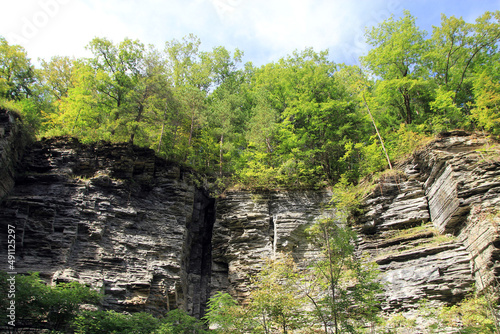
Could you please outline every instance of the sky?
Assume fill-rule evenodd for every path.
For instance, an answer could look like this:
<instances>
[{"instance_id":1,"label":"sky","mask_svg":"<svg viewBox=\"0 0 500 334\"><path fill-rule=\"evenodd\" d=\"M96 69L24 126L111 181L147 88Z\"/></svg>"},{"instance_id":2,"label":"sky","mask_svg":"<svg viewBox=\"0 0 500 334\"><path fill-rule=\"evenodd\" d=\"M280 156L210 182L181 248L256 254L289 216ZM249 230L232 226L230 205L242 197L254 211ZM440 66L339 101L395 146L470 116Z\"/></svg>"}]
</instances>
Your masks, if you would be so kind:
<instances>
[{"instance_id":1,"label":"sky","mask_svg":"<svg viewBox=\"0 0 500 334\"><path fill-rule=\"evenodd\" d=\"M278 60L294 51L312 47L316 52L328 50L330 59L338 63L357 64L360 57L369 50L364 39L365 28L375 26L391 16L398 18L406 8L416 19L417 25L430 33L433 26L440 25L441 13L451 16L462 17L468 22L472 22L486 11L500 10L500 0L17 0L0 0L0 33L9 43L23 46L34 64L39 59L49 60L52 56L91 57L90 52L84 48L94 37L104 37L116 43L126 38L137 39L145 44L152 44L162 51L166 42L175 39L179 40L191 33L200 38L202 50L210 50L214 47L223 46L230 50L237 48L244 52L243 63L250 62L257 66Z\"/></svg>"}]
</instances>

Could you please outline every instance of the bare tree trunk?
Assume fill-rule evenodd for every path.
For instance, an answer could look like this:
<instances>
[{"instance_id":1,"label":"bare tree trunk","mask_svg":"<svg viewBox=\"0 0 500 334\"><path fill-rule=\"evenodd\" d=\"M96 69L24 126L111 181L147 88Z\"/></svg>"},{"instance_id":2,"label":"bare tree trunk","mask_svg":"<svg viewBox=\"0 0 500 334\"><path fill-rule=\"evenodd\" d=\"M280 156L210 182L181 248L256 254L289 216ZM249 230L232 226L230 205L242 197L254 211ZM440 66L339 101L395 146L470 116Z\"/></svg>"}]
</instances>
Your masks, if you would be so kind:
<instances>
[{"instance_id":1,"label":"bare tree trunk","mask_svg":"<svg viewBox=\"0 0 500 334\"><path fill-rule=\"evenodd\" d=\"M222 178L223 161L223 144L224 136L222 133L220 141L220 168L219 173Z\"/></svg>"},{"instance_id":2,"label":"bare tree trunk","mask_svg":"<svg viewBox=\"0 0 500 334\"><path fill-rule=\"evenodd\" d=\"M163 119L161 132L158 145L157 152L158 154L160 151L162 142L164 134L165 125L165 121L167 109L167 105L164 112L164 116Z\"/></svg>"},{"instance_id":3,"label":"bare tree trunk","mask_svg":"<svg viewBox=\"0 0 500 334\"><path fill-rule=\"evenodd\" d=\"M375 129L380 141L388 163L391 170L393 169L390 159L387 152L382 138L379 132L373 117L366 100L365 97L364 92L363 94L363 100L370 117Z\"/></svg>"}]
</instances>

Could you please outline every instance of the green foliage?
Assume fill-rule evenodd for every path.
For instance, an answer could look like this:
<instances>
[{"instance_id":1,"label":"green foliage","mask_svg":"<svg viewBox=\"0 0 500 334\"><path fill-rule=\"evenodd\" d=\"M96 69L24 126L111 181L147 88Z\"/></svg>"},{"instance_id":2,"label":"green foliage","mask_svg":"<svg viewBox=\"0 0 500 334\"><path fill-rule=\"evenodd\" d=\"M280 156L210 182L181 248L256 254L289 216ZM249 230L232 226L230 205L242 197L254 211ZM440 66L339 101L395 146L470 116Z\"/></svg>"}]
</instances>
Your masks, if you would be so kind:
<instances>
[{"instance_id":1,"label":"green foliage","mask_svg":"<svg viewBox=\"0 0 500 334\"><path fill-rule=\"evenodd\" d=\"M149 334L158 328L161 322L148 313L143 313L125 314L110 310L108 311L84 311L80 313L78 317L74 320L73 324L76 334L111 334L115 333L126 334ZM162 330L166 330L165 326Z\"/></svg>"},{"instance_id":2,"label":"green foliage","mask_svg":"<svg viewBox=\"0 0 500 334\"><path fill-rule=\"evenodd\" d=\"M30 60L27 56L26 52L20 45L9 45L5 38L0 36L0 98L19 101L32 95L32 86L35 81L35 73L34 68L31 64Z\"/></svg>"},{"instance_id":3,"label":"green foliage","mask_svg":"<svg viewBox=\"0 0 500 334\"><path fill-rule=\"evenodd\" d=\"M304 299L297 295L298 285L298 280L297 269L292 257L283 253L278 253L274 257L267 260L263 268L254 278L254 287L251 292L249 306L260 325L259 327L263 329L265 333L270 333L272 328L280 328L281 333L288 333L288 331L301 327L301 323L305 320L301 313L302 307L304 304Z\"/></svg>"},{"instance_id":4,"label":"green foliage","mask_svg":"<svg viewBox=\"0 0 500 334\"><path fill-rule=\"evenodd\" d=\"M244 331L245 315L242 307L240 307L235 299L227 293L223 293L219 291L209 299L207 306L206 314L204 318L213 330L214 332L226 334L242 332Z\"/></svg>"},{"instance_id":5,"label":"green foliage","mask_svg":"<svg viewBox=\"0 0 500 334\"><path fill-rule=\"evenodd\" d=\"M128 38L116 44L105 38L95 38L88 44L91 58L75 59L58 56L49 61L41 60L41 69L34 68L22 47L9 44L0 37L0 100L9 101L10 107L19 110L29 131L38 137L64 135L77 137L84 142L103 140L122 142L153 148L159 155L192 167L205 174L250 188L321 188L335 185L344 176L352 183L383 169L392 161L406 156L430 135L457 128L483 129L496 135L500 133L498 111L499 89L498 43L500 39L500 11L486 12L470 23L461 18L442 16L441 26L435 26L430 34L416 26L416 18L406 10L400 18L391 17L366 31L366 39L371 49L361 60L363 68L334 63L326 51L317 52L309 48L285 56L275 62L256 68L250 63L240 66L243 54L238 48L232 52L221 46L202 52L200 39L193 35L167 42L163 51Z\"/></svg>"},{"instance_id":6,"label":"green foliage","mask_svg":"<svg viewBox=\"0 0 500 334\"><path fill-rule=\"evenodd\" d=\"M417 330L429 333L439 333L448 332L453 333L496 334L500 333L500 329L493 313L498 313L499 308L496 302L492 302L491 298L484 294L482 295L475 294L467 297L460 302L452 306L441 306L437 307L432 305L426 300L421 300L418 308L410 314L399 313L388 315L386 320L379 325L378 330L382 333L404 333L413 332Z\"/></svg>"},{"instance_id":7,"label":"green foliage","mask_svg":"<svg viewBox=\"0 0 500 334\"><path fill-rule=\"evenodd\" d=\"M496 135L500 135L500 85L498 81L500 77L500 66L497 65L492 68L483 70L476 78L473 85L474 94L476 98L474 108L472 108L471 113L472 118L476 121L479 126Z\"/></svg>"},{"instance_id":8,"label":"green foliage","mask_svg":"<svg viewBox=\"0 0 500 334\"><path fill-rule=\"evenodd\" d=\"M483 295L484 296L472 296L463 300L459 303L450 307L444 307L440 313L440 317L444 323L450 326L457 327L461 327L461 333L479 334L496 333L500 333L500 328L496 328L494 316L489 308L487 297Z\"/></svg>"},{"instance_id":9,"label":"green foliage","mask_svg":"<svg viewBox=\"0 0 500 334\"><path fill-rule=\"evenodd\" d=\"M81 304L97 304L100 300L100 294L86 286L78 283L79 282L60 283L54 286L46 285L37 273L32 273L26 276L20 275L15 275L15 294L16 324L30 328L49 328L57 330L62 329L76 316ZM6 293L3 295L7 297L8 285L7 278L12 277L3 272L0 272L1 286L1 290ZM5 312L6 312L8 300L3 298L0 303L2 307L0 311L3 321L7 319Z\"/></svg>"},{"instance_id":10,"label":"green foliage","mask_svg":"<svg viewBox=\"0 0 500 334\"><path fill-rule=\"evenodd\" d=\"M410 125L414 120L416 111L415 100L419 100L420 93L424 89L425 83L421 77L426 74L423 64L423 56L426 52L428 47L425 38L426 33L416 26L415 18L406 10L403 17L397 21L392 17L368 31L366 35L368 44L374 46L362 60L365 66L368 66L373 73L383 79L377 87L377 98L382 104L395 109L401 121Z\"/></svg>"},{"instance_id":11,"label":"green foliage","mask_svg":"<svg viewBox=\"0 0 500 334\"><path fill-rule=\"evenodd\" d=\"M79 315L73 322L73 326L76 334L113 334L117 333L124 334L182 334L186 333L195 334L202 334L206 333L202 323L189 315L183 311L177 309L171 311L161 320L154 317L150 314L142 312L130 314L126 313L120 313L111 310L105 311L82 311Z\"/></svg>"},{"instance_id":12,"label":"green foliage","mask_svg":"<svg viewBox=\"0 0 500 334\"><path fill-rule=\"evenodd\" d=\"M359 210L359 206L361 202L362 188L359 186L354 186L352 183L351 184L344 173L339 181L332 188L332 199L331 201L336 209L337 213L337 216L345 222L347 222L348 217L355 215ZM321 225L316 225L315 228L318 229Z\"/></svg>"},{"instance_id":13,"label":"green foliage","mask_svg":"<svg viewBox=\"0 0 500 334\"><path fill-rule=\"evenodd\" d=\"M199 334L203 334L207 333L204 327L202 322L193 317L188 315L185 311L179 309L175 309L167 313L166 317L161 321L165 324L169 325L171 328L171 334L182 334L186 333Z\"/></svg>"},{"instance_id":14,"label":"green foliage","mask_svg":"<svg viewBox=\"0 0 500 334\"><path fill-rule=\"evenodd\" d=\"M329 332L331 326L333 333L355 332L359 326L375 321L379 310L378 306L379 302L376 297L381 290L381 284L377 281L378 273L374 264L364 261L355 255L356 234L349 226L343 225L330 219L324 219L312 225L308 232L311 240L322 252L322 257L311 264L311 270L307 273L305 280L311 282L306 296L313 302L315 309L313 314L324 326L325 332Z\"/></svg>"}]
</instances>

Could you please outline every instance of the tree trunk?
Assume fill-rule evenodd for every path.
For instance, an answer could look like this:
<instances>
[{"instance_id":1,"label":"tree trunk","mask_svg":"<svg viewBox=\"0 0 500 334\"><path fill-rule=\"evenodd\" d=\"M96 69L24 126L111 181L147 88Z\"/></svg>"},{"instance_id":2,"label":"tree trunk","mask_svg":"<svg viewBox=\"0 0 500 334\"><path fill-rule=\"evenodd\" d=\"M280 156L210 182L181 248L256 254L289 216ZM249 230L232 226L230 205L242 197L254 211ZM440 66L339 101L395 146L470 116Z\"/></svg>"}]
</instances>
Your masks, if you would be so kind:
<instances>
[{"instance_id":1,"label":"tree trunk","mask_svg":"<svg viewBox=\"0 0 500 334\"><path fill-rule=\"evenodd\" d=\"M220 161L219 159L220 166L219 173L222 178L223 162L223 144L224 136L222 133L220 141Z\"/></svg>"},{"instance_id":2,"label":"tree trunk","mask_svg":"<svg viewBox=\"0 0 500 334\"><path fill-rule=\"evenodd\" d=\"M142 114L144 109L144 107L142 103L139 104L138 113L135 119L135 122L138 123L140 122L142 118ZM132 132L129 140L129 144L133 144L136 132L138 128L138 125L134 125L133 129L132 127Z\"/></svg>"},{"instance_id":3,"label":"tree trunk","mask_svg":"<svg viewBox=\"0 0 500 334\"><path fill-rule=\"evenodd\" d=\"M379 132L373 117L368 105L363 92L363 100L364 102L370 117L375 129L380 141L385 155L388 163L391 170L393 169L392 166L390 159L387 152L382 138Z\"/></svg>"}]
</instances>

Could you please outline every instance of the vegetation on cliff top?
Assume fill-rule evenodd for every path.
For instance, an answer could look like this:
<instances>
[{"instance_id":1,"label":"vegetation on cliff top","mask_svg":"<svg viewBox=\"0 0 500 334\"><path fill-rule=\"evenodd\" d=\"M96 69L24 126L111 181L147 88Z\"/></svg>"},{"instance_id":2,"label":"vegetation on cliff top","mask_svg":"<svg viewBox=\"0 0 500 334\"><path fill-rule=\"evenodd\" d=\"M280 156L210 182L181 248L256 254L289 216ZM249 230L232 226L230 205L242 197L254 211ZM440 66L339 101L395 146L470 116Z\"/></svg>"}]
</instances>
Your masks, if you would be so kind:
<instances>
[{"instance_id":1,"label":"vegetation on cliff top","mask_svg":"<svg viewBox=\"0 0 500 334\"><path fill-rule=\"evenodd\" d=\"M87 45L94 57L74 60L64 56L41 61L41 67L36 69L21 46L10 44L0 36L0 98L21 111L26 124L37 137L61 135L75 136L84 141L105 140L130 143L153 148L160 155L237 184L258 188L293 187L319 187L335 184L343 175L351 182L362 176L384 168L388 163L381 144L385 144L390 161L409 153L421 139L446 130L460 128L500 133L498 110L500 68L498 48L500 37L500 11L483 13L473 24L461 18L442 16L441 25L434 27L430 34L416 26L415 19L408 11L398 20L392 17L367 31L366 39L371 49L361 60L362 67L337 64L330 59L327 51L317 52L309 48L260 67L241 63L243 52L239 50L230 51L222 46L201 52L199 39L191 34L180 40L170 40L162 51L135 40L126 39L116 44L105 38L96 38Z\"/></svg>"}]
</instances>

